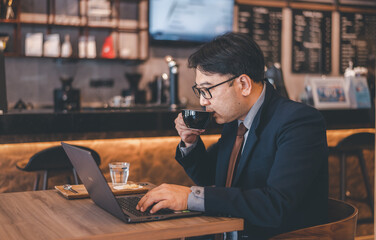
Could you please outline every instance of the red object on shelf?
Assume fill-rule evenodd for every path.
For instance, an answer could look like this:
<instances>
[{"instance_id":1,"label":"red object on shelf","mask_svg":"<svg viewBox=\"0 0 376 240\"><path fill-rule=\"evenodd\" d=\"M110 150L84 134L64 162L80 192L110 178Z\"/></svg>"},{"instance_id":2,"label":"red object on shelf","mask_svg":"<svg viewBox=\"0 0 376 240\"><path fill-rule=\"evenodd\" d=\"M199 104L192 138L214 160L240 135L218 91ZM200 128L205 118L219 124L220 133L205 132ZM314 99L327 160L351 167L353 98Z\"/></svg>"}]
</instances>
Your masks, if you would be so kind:
<instances>
[{"instance_id":1,"label":"red object on shelf","mask_svg":"<svg viewBox=\"0 0 376 240\"><path fill-rule=\"evenodd\" d=\"M111 35L105 39L102 49L101 57L104 58L115 58L116 56L114 49L113 39Z\"/></svg>"}]
</instances>

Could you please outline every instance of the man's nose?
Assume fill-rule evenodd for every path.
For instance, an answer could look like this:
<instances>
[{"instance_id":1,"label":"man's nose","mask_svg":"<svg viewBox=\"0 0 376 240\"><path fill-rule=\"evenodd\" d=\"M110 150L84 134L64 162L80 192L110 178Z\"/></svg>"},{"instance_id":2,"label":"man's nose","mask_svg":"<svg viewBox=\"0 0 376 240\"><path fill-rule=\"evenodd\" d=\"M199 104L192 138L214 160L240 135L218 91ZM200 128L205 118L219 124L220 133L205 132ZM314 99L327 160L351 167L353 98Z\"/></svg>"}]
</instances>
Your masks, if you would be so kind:
<instances>
[{"instance_id":1,"label":"man's nose","mask_svg":"<svg viewBox=\"0 0 376 240\"><path fill-rule=\"evenodd\" d=\"M210 101L206 99L201 95L200 96L200 104L201 106L205 106L210 105Z\"/></svg>"}]
</instances>

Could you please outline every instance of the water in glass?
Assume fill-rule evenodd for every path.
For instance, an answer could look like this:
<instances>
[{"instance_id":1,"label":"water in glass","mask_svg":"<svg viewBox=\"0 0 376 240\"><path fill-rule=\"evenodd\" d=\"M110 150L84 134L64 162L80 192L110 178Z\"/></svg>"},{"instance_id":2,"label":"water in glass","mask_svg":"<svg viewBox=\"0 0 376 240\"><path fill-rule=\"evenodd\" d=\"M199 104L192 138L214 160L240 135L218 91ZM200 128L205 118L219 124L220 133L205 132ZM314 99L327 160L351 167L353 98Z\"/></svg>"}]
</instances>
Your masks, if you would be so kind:
<instances>
[{"instance_id":1,"label":"water in glass","mask_svg":"<svg viewBox=\"0 0 376 240\"><path fill-rule=\"evenodd\" d=\"M113 186L119 186L126 185L129 174L129 163L125 162L115 162L109 164L111 178Z\"/></svg>"}]
</instances>

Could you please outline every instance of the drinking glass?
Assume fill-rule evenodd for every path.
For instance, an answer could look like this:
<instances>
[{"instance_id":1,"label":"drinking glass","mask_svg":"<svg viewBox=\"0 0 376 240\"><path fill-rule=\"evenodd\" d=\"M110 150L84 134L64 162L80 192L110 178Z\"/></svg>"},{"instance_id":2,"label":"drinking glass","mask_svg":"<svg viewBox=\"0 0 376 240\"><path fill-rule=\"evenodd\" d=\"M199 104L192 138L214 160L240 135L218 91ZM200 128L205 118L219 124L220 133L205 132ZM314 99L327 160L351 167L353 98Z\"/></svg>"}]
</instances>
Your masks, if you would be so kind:
<instances>
[{"instance_id":1,"label":"drinking glass","mask_svg":"<svg viewBox=\"0 0 376 240\"><path fill-rule=\"evenodd\" d=\"M114 187L118 186L122 186L127 184L127 180L129 175L129 168L130 164L127 162L111 162L113 163L109 163L109 166L112 183Z\"/></svg>"}]
</instances>

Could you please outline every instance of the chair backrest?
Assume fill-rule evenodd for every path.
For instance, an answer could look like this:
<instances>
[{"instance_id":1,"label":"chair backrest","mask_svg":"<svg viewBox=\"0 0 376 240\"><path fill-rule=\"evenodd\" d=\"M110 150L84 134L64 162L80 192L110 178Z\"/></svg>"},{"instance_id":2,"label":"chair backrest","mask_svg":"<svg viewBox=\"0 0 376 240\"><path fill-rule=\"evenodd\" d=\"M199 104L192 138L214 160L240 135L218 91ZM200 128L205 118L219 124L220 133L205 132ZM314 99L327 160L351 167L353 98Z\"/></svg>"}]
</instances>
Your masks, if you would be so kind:
<instances>
[{"instance_id":1,"label":"chair backrest","mask_svg":"<svg viewBox=\"0 0 376 240\"><path fill-rule=\"evenodd\" d=\"M267 67L267 69L265 73L265 77L275 88L280 95L284 97L289 98L289 96L286 89L283 77L282 69L279 63L275 63L272 65Z\"/></svg>"},{"instance_id":2,"label":"chair backrest","mask_svg":"<svg viewBox=\"0 0 376 240\"><path fill-rule=\"evenodd\" d=\"M328 223L316 226L300 229L293 231L285 233L272 237L271 240L284 239L308 239L347 240L351 240L355 239L357 218L358 212L357 208L350 204L342 201L329 198L328 201Z\"/></svg>"},{"instance_id":3,"label":"chair backrest","mask_svg":"<svg viewBox=\"0 0 376 240\"><path fill-rule=\"evenodd\" d=\"M342 151L350 151L366 149L374 149L375 145L375 135L374 133L366 132L359 132L361 133L356 133L349 136L343 139L337 144L336 149Z\"/></svg>"},{"instance_id":4,"label":"chair backrest","mask_svg":"<svg viewBox=\"0 0 376 240\"><path fill-rule=\"evenodd\" d=\"M26 165L22 170L27 171L53 170L73 169L73 167L68 157L62 147L63 146L54 146L56 147L51 147L41 151L35 154L31 157ZM95 151L89 148L81 146L75 146L85 150L90 151L97 164L99 166L101 161L99 154Z\"/></svg>"}]
</instances>

